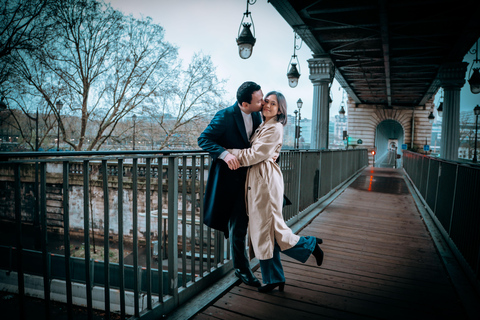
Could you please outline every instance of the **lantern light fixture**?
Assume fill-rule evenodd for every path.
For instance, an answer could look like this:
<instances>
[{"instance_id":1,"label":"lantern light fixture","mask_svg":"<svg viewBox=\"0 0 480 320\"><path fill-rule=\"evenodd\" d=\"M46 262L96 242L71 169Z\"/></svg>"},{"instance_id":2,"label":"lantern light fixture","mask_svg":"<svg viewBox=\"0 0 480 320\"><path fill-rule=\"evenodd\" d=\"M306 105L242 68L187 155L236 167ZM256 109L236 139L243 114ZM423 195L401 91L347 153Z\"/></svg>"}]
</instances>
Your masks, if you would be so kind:
<instances>
[{"instance_id":1,"label":"lantern light fixture","mask_svg":"<svg viewBox=\"0 0 480 320\"><path fill-rule=\"evenodd\" d=\"M437 112L440 117L444 116L443 115L443 88L442 90L440 100L441 100L437 109Z\"/></svg>"},{"instance_id":2,"label":"lantern light fixture","mask_svg":"<svg viewBox=\"0 0 480 320\"><path fill-rule=\"evenodd\" d=\"M345 93L346 95L345 89L342 93L342 101L341 101L339 113L340 119L343 119L345 116L346 112L344 107L345 97Z\"/></svg>"},{"instance_id":3,"label":"lantern light fixture","mask_svg":"<svg viewBox=\"0 0 480 320\"><path fill-rule=\"evenodd\" d=\"M294 110L295 116L295 131L294 148L297 149L299 148L299 144L301 135L301 128L300 124L301 118L301 109L303 105L303 102L300 97L297 101L297 106L298 110ZM298 114L298 119L297 117Z\"/></svg>"},{"instance_id":4,"label":"lantern light fixture","mask_svg":"<svg viewBox=\"0 0 480 320\"><path fill-rule=\"evenodd\" d=\"M303 102L300 97L297 102L297 106L299 110L301 109L303 105Z\"/></svg>"},{"instance_id":5,"label":"lantern light fixture","mask_svg":"<svg viewBox=\"0 0 480 320\"><path fill-rule=\"evenodd\" d=\"M300 36L295 32L294 33L294 51L289 63L289 69L287 73L288 83L291 88L295 88L298 84L298 81L301 74L300 74L299 70L300 66L298 58L296 54L296 50L298 50L301 48L302 42L297 47L297 39L301 40ZM297 67L298 64L298 69Z\"/></svg>"},{"instance_id":6,"label":"lantern light fixture","mask_svg":"<svg viewBox=\"0 0 480 320\"><path fill-rule=\"evenodd\" d=\"M431 125L432 124L433 124L435 117L433 114L433 112L430 112L429 117L428 115L428 119Z\"/></svg>"},{"instance_id":7,"label":"lantern light fixture","mask_svg":"<svg viewBox=\"0 0 480 320\"><path fill-rule=\"evenodd\" d=\"M247 7L240 24L238 32L238 36L236 40L239 50L239 54L242 59L248 59L251 55L253 51L253 47L256 41L255 34L255 29L252 17L248 7L256 3L256 0L247 0ZM245 22L245 18L250 19L251 23ZM250 28L251 26L253 29L253 34Z\"/></svg>"},{"instance_id":8,"label":"lantern light fixture","mask_svg":"<svg viewBox=\"0 0 480 320\"><path fill-rule=\"evenodd\" d=\"M480 40L479 38L476 43L476 48L469 51L469 53L477 55L476 56L476 57L473 61L470 71L471 75L470 79L468 81L470 85L471 92L474 94L479 94L480 92L480 67L474 67L475 63L479 63L480 65L480 60L478 57L478 44Z\"/></svg>"}]
</instances>

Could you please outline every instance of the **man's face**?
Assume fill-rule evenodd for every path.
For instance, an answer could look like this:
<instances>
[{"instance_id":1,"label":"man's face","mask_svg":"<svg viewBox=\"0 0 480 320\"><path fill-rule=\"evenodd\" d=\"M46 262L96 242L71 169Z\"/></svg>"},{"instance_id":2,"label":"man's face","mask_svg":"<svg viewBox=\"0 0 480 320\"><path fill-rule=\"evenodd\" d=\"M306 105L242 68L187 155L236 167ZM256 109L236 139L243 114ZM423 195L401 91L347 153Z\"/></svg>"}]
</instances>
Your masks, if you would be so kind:
<instances>
[{"instance_id":1,"label":"man's face","mask_svg":"<svg viewBox=\"0 0 480 320\"><path fill-rule=\"evenodd\" d=\"M252 95L252 100L250 104L244 102L242 105L244 109L244 112L248 113L257 112L261 110L265 102L264 102L263 98L263 94L262 90L257 90L259 91L255 91Z\"/></svg>"}]
</instances>

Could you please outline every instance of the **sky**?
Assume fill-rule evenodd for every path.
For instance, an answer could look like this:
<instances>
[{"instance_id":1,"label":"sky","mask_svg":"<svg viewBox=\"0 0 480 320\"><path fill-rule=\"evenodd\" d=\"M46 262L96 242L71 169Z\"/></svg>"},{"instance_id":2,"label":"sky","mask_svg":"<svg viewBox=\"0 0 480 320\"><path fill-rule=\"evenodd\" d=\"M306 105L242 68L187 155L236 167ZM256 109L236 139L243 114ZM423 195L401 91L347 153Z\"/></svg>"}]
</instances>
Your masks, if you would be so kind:
<instances>
[{"instance_id":1,"label":"sky","mask_svg":"<svg viewBox=\"0 0 480 320\"><path fill-rule=\"evenodd\" d=\"M312 118L313 85L309 79L308 59L312 58L312 53L306 44L302 44L300 49L296 51L299 61L301 74L297 88L289 88L286 75L293 52L294 44L294 31L267 0L257 0L255 4L249 6L255 29L256 42L254 46L252 56L248 59L239 58L236 41L241 21L246 10L246 0L118 0L107 0L113 8L138 18L149 16L165 29L165 40L177 46L180 57L187 65L195 52L200 52L211 56L213 64L216 65L218 78L227 80L225 100L234 103L237 89L244 81L254 81L261 85L263 93L273 90L282 92L287 99L288 113L293 115L298 99L302 99L303 105L301 110L302 118ZM476 104L480 104L480 95L471 95L467 81L461 92L461 111L472 111ZM332 103L330 111L331 117L337 114L344 96L342 87L334 80L331 90ZM467 77L474 57L467 54L465 61L469 62ZM439 104L440 90L435 98L435 104ZM297 45L302 42L297 40Z\"/></svg>"}]
</instances>

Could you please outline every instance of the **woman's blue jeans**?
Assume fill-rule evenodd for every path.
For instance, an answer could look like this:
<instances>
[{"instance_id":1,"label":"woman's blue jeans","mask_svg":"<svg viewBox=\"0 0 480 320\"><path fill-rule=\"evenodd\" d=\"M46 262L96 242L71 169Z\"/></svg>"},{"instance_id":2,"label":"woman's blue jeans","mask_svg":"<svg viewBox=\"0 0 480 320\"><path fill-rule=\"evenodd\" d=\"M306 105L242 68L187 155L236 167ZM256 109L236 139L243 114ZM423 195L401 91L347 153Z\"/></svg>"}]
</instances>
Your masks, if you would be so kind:
<instances>
[{"instance_id":1,"label":"woman's blue jeans","mask_svg":"<svg viewBox=\"0 0 480 320\"><path fill-rule=\"evenodd\" d=\"M307 261L310 256L317 245L316 241L316 237L309 236L305 237L302 236L294 247L283 251L279 250L281 249L275 241L273 256L271 259L264 260L260 260L260 264L262 276L263 284L269 284L281 282L285 282L285 279L282 265L280 257L280 252L285 254L294 259L303 263Z\"/></svg>"}]
</instances>

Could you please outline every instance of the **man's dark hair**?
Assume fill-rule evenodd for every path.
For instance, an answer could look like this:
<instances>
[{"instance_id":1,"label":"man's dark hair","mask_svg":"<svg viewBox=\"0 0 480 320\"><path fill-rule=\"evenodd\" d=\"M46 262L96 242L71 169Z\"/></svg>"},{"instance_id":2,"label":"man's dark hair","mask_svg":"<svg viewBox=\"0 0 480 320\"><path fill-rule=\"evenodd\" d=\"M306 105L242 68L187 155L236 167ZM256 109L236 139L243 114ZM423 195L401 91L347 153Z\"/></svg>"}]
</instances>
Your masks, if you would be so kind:
<instances>
[{"instance_id":1,"label":"man's dark hair","mask_svg":"<svg viewBox=\"0 0 480 320\"><path fill-rule=\"evenodd\" d=\"M244 102L246 102L250 104L252 100L252 94L256 91L261 90L261 86L255 83L255 82L254 82L249 81L245 82L238 88L237 93L237 101L240 105Z\"/></svg>"}]
</instances>

